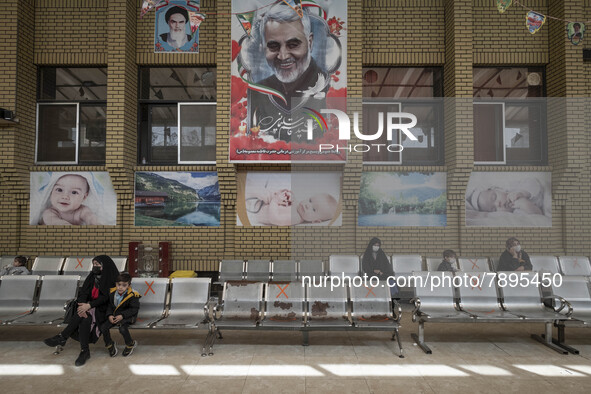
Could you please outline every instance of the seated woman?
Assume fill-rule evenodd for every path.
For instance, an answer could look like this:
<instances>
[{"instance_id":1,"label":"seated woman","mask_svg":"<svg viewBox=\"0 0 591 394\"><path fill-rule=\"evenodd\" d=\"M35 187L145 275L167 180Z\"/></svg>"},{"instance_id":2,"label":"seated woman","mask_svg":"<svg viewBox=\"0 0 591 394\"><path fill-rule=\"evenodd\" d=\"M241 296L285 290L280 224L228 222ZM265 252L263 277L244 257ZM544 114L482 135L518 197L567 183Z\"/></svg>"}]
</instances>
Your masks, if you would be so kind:
<instances>
[{"instance_id":1,"label":"seated woman","mask_svg":"<svg viewBox=\"0 0 591 394\"><path fill-rule=\"evenodd\" d=\"M501 254L498 266L496 271L531 271L533 267L529 255L525 251L521 250L521 246L519 240L513 236L506 240L506 250Z\"/></svg>"},{"instance_id":2,"label":"seated woman","mask_svg":"<svg viewBox=\"0 0 591 394\"><path fill-rule=\"evenodd\" d=\"M63 347L69 337L79 340L81 348L81 352L75 362L76 366L84 365L86 361L90 358L89 343L96 343L100 334L99 328L106 320L106 311L109 301L110 288L115 287L116 279L119 273L112 259L108 256L104 255L93 257L93 267L91 272L86 278L77 298L78 304L77 314L75 314L72 320L62 332L55 336L44 340L45 344L52 347L59 345Z\"/></svg>"},{"instance_id":3,"label":"seated woman","mask_svg":"<svg viewBox=\"0 0 591 394\"><path fill-rule=\"evenodd\" d=\"M376 277L381 281L386 281L390 277L395 275L391 264L381 247L381 239L375 237L370 240L362 257L362 271L369 277ZM398 293L398 288L394 286L389 289L393 298Z\"/></svg>"}]
</instances>

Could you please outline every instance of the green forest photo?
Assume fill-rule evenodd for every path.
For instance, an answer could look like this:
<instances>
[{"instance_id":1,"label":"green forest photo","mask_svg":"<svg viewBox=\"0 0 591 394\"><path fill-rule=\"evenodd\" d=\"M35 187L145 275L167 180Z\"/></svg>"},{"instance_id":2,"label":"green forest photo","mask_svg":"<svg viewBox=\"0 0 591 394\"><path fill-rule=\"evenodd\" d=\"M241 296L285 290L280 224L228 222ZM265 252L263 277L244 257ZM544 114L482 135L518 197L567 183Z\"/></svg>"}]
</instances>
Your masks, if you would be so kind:
<instances>
[{"instance_id":1,"label":"green forest photo","mask_svg":"<svg viewBox=\"0 0 591 394\"><path fill-rule=\"evenodd\" d=\"M446 173L390 172L367 172L362 174L359 206L358 225L363 226L396 227L401 226L446 226Z\"/></svg>"}]
</instances>

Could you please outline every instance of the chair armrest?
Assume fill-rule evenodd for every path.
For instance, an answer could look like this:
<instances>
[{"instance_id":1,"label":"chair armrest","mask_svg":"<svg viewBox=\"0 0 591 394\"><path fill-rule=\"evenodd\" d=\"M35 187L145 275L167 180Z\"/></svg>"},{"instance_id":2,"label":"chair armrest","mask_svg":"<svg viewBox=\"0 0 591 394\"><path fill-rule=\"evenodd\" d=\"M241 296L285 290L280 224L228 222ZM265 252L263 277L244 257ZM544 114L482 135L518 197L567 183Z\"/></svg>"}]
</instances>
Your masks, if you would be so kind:
<instances>
[{"instance_id":1,"label":"chair armrest","mask_svg":"<svg viewBox=\"0 0 591 394\"><path fill-rule=\"evenodd\" d=\"M65 302L63 307L64 311L66 311L68 306L72 301L76 300L76 298L72 298L74 299L70 299Z\"/></svg>"},{"instance_id":2,"label":"chair armrest","mask_svg":"<svg viewBox=\"0 0 591 394\"><path fill-rule=\"evenodd\" d=\"M208 322L213 320L211 313L213 311L211 307L210 309L209 303L206 303L204 306L204 312L205 320L208 321Z\"/></svg>"},{"instance_id":3,"label":"chair armrest","mask_svg":"<svg viewBox=\"0 0 591 394\"><path fill-rule=\"evenodd\" d=\"M553 296L549 296L543 297L544 301L546 299L551 299L560 301L560 305L559 308L554 307L554 311L557 313L561 313L562 310L566 307L568 307L568 310L565 315L566 317L570 318L573 312L573 309L571 304L566 300L564 298L557 295L551 295Z\"/></svg>"},{"instance_id":4,"label":"chair armrest","mask_svg":"<svg viewBox=\"0 0 591 394\"><path fill-rule=\"evenodd\" d=\"M222 303L220 303L214 306L213 309L213 319L216 320L220 318L223 313L224 306L224 302L222 300ZM217 315L219 314L220 316Z\"/></svg>"},{"instance_id":5,"label":"chair armrest","mask_svg":"<svg viewBox=\"0 0 591 394\"><path fill-rule=\"evenodd\" d=\"M395 319L394 320L398 323L400 322L402 314L401 305L395 300L393 300L393 310Z\"/></svg>"},{"instance_id":6,"label":"chair armrest","mask_svg":"<svg viewBox=\"0 0 591 394\"><path fill-rule=\"evenodd\" d=\"M409 302L410 304L414 303L415 307L412 313L412 321L415 322L420 308L421 302L419 297L413 297Z\"/></svg>"}]
</instances>

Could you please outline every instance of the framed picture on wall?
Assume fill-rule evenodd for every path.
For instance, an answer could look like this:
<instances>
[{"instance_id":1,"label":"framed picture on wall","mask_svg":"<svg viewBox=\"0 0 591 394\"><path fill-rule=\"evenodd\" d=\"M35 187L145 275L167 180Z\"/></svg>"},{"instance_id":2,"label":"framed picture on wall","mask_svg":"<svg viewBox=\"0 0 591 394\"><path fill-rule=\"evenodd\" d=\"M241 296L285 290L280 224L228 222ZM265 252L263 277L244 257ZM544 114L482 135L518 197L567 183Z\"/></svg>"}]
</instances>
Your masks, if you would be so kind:
<instances>
[{"instance_id":1,"label":"framed picture on wall","mask_svg":"<svg viewBox=\"0 0 591 394\"><path fill-rule=\"evenodd\" d=\"M117 198L108 172L30 172L30 225L116 225L117 207Z\"/></svg>"},{"instance_id":2,"label":"framed picture on wall","mask_svg":"<svg viewBox=\"0 0 591 394\"><path fill-rule=\"evenodd\" d=\"M466 226L492 227L552 227L551 172L473 172L470 177L466 194Z\"/></svg>"},{"instance_id":3,"label":"framed picture on wall","mask_svg":"<svg viewBox=\"0 0 591 394\"><path fill-rule=\"evenodd\" d=\"M237 174L238 184L237 217L237 226L340 226L342 221L342 207L341 190L342 180L341 173L335 172L296 172L292 173L282 172L246 172Z\"/></svg>"},{"instance_id":4,"label":"framed picture on wall","mask_svg":"<svg viewBox=\"0 0 591 394\"><path fill-rule=\"evenodd\" d=\"M446 207L447 203L446 194L446 173L441 172L431 173L409 172L366 172L362 174L359 202L358 226L394 227L411 226L446 226L447 212Z\"/></svg>"},{"instance_id":5,"label":"framed picture on wall","mask_svg":"<svg viewBox=\"0 0 591 394\"><path fill-rule=\"evenodd\" d=\"M220 226L221 201L217 172L136 172L135 177L135 226Z\"/></svg>"}]
</instances>

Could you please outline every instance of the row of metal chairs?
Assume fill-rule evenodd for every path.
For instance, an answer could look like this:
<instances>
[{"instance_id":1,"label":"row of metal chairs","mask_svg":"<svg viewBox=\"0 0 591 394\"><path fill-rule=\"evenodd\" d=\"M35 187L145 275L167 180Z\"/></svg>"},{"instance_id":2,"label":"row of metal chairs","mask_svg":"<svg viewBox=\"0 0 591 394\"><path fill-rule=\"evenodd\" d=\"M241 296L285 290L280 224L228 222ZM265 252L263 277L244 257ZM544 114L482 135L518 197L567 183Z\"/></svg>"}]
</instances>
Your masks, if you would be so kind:
<instances>
[{"instance_id":1,"label":"row of metal chairs","mask_svg":"<svg viewBox=\"0 0 591 394\"><path fill-rule=\"evenodd\" d=\"M132 288L142 294L140 310L135 324L130 328L198 328L207 327L209 331L203 349L205 353L206 343L210 342L212 331L209 327L209 313L207 308L210 292L211 278L135 278L132 282ZM48 325L63 326L64 308L66 301L77 298L81 277L77 275L30 275L26 276L3 276L0 281L0 325Z\"/></svg>"},{"instance_id":2,"label":"row of metal chairs","mask_svg":"<svg viewBox=\"0 0 591 394\"><path fill-rule=\"evenodd\" d=\"M216 313L211 313L208 306L211 278L134 278L131 287L142 295L137 322L130 328L209 328L201 354L212 353L216 329L221 338L220 329L247 329L251 327L270 329L288 329L305 331L304 337L307 345L307 332L313 330L355 329L360 330L394 330L400 348L400 340L397 336L401 314L399 305L396 318L393 313L389 293L386 288L364 289L352 288L350 300L347 287L339 287L332 293L328 287L317 288L311 287L304 289L299 282L273 283L226 282L221 304L215 308ZM81 279L79 275L31 275L27 276L3 276L0 282L0 325L63 325L64 304L77 296Z\"/></svg>"},{"instance_id":3,"label":"row of metal chairs","mask_svg":"<svg viewBox=\"0 0 591 394\"><path fill-rule=\"evenodd\" d=\"M304 276L315 277L329 275L357 276L362 274L361 259L358 255L330 255L327 267L322 260L265 260L261 259L251 260L221 260L219 267L219 281L224 282L230 280L269 281L287 281L300 280ZM578 256L530 256L534 270L560 274L568 276L591 276L591 265L588 257ZM436 271L442 259L429 257L425 258L419 255L393 255L388 257L397 276L410 276L412 272L421 271ZM475 258L459 257L456 263L456 269L463 271L495 272L498 265L498 259L486 257Z\"/></svg>"},{"instance_id":4,"label":"row of metal chairs","mask_svg":"<svg viewBox=\"0 0 591 394\"><path fill-rule=\"evenodd\" d=\"M140 312L134 328L208 328L202 354L212 353L216 332L221 337L220 329L243 329L300 330L304 336L304 344L308 344L308 331L320 330L392 330L402 353L398 331L401 314L400 305L391 302L388 287L382 284L376 287L318 287L308 284L303 288L300 282L271 283L225 282L221 303L214 308L209 308L210 278L135 278L132 287L142 295ZM564 277L561 286L551 285L552 296L544 297L540 292L541 288L531 280L535 272L518 274L528 278L527 285L499 287L496 281L485 280L477 282L484 274L480 272L465 272L475 281L465 281L458 289L445 280L432 287L426 280L415 286L413 320L419 322L419 335L412 338L427 352L431 353L424 341L424 323L429 322L494 322L543 322L546 327L545 338L533 337L555 350L579 353L564 343L564 328L570 326L591 327L591 290L586 279L578 277ZM6 276L0 279L0 325L62 325L65 301L76 297L81 279L76 275ZM413 272L414 277L426 277L430 275L453 276L449 273ZM558 339L552 338L552 323L558 327ZM551 307L545 301L551 297L560 303Z\"/></svg>"},{"instance_id":5,"label":"row of metal chairs","mask_svg":"<svg viewBox=\"0 0 591 394\"><path fill-rule=\"evenodd\" d=\"M50 256L37 256L34 260L31 270L32 275L79 275L84 279L89 274L92 269L92 260L94 256L72 256L68 257ZM120 272L124 271L127 263L127 257L123 256L111 257ZM0 259L0 268L12 264L15 256L2 256Z\"/></svg>"},{"instance_id":6,"label":"row of metal chairs","mask_svg":"<svg viewBox=\"0 0 591 394\"><path fill-rule=\"evenodd\" d=\"M401 312L400 305L392 301L388 287L384 283L374 287L339 286L333 289L329 286L314 286L309 283L293 282L260 282L228 281L224 284L222 300L215 310L213 325L218 334L220 329L289 330L301 331L304 339L303 344L308 345L308 331L324 330L356 330L393 331L392 340L397 339L401 357L403 357L398 331L400 326Z\"/></svg>"},{"instance_id":7,"label":"row of metal chairs","mask_svg":"<svg viewBox=\"0 0 591 394\"><path fill-rule=\"evenodd\" d=\"M426 353L432 353L424 340L424 326L425 322L456 323L469 323L540 322L545 324L545 335L541 337L532 334L532 338L561 353L572 352L579 352L564 344L564 327L571 325L591 327L591 291L589 287L589 281L581 277L562 277L561 286L557 286L555 280L549 283L550 295L544 296L542 289L535 279L540 280L540 272L519 272L519 284L512 286L507 281L506 286L499 286L497 279L482 272L462 272L454 275L471 278L461 282L461 286L455 287L452 281L437 281L438 286L432 286L432 281L426 280L434 275L451 277L455 274L447 272L434 273L426 272L414 272L413 276L423 278L415 283L415 291L413 321L419 321L418 335L413 334L413 339ZM559 329L559 339L552 339L552 328L555 324ZM505 275L516 274L515 272L506 272Z\"/></svg>"}]
</instances>

